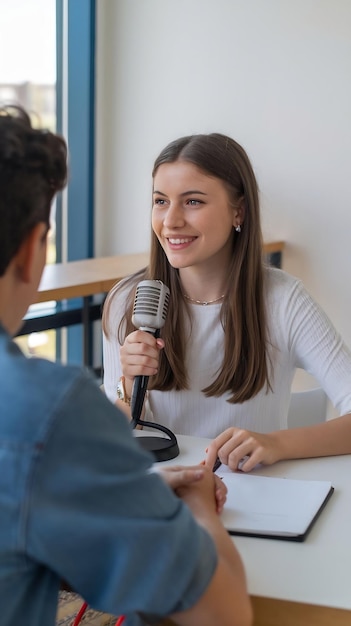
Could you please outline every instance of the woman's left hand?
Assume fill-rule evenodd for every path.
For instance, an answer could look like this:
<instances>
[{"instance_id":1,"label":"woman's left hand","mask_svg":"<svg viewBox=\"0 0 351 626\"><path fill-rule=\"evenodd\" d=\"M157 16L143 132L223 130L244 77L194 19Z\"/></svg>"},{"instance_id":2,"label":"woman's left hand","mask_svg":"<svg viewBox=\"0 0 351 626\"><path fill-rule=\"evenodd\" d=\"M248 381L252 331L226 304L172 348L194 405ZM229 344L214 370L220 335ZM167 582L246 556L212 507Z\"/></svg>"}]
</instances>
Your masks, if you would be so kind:
<instances>
[{"instance_id":1,"label":"woman's left hand","mask_svg":"<svg viewBox=\"0 0 351 626\"><path fill-rule=\"evenodd\" d=\"M224 464L234 471L239 469L245 472L249 472L258 464L271 465L281 458L277 433L262 434L233 427L226 430L213 440L208 447L205 463L208 467L212 468L217 458Z\"/></svg>"}]
</instances>

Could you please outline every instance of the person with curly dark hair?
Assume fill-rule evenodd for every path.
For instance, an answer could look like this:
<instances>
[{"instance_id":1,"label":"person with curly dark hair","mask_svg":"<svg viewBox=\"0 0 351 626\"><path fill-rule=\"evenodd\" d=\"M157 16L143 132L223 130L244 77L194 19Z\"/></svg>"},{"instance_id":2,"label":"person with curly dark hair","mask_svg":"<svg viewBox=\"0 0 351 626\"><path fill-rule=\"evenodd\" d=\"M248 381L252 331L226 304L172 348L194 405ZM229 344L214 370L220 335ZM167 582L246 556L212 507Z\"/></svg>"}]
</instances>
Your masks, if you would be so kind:
<instances>
[{"instance_id":1,"label":"person with curly dark hair","mask_svg":"<svg viewBox=\"0 0 351 626\"><path fill-rule=\"evenodd\" d=\"M27 113L18 107L0 108L0 523L0 606L2 626L54 626L61 580L95 609L115 615L125 615L125 626L153 622L160 616L171 616L176 624L187 626L198 625L246 626L252 623L251 607L241 560L218 515L225 501L225 488L212 472L202 466L153 471L153 457L142 449L133 436L126 416L112 405L89 375L80 368L62 365L38 358L26 358L12 339L37 290L45 263L51 204L56 193L65 187L67 175L67 148L63 138L51 132L34 129Z\"/></svg>"}]
</instances>

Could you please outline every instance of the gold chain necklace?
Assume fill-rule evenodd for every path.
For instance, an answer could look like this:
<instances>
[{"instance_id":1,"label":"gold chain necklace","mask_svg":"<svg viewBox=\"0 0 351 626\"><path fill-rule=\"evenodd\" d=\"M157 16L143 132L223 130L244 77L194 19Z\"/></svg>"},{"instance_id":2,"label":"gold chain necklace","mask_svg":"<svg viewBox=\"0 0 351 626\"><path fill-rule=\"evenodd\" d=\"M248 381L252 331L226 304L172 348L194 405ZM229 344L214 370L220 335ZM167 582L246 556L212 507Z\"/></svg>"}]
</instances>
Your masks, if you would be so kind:
<instances>
[{"instance_id":1,"label":"gold chain necklace","mask_svg":"<svg viewBox=\"0 0 351 626\"><path fill-rule=\"evenodd\" d=\"M184 293L183 294L184 298L193 303L204 306L210 305L210 304L218 302L224 298L225 296L225 294L224 294L217 298L209 301L201 301L194 299L193 299Z\"/></svg>"}]
</instances>

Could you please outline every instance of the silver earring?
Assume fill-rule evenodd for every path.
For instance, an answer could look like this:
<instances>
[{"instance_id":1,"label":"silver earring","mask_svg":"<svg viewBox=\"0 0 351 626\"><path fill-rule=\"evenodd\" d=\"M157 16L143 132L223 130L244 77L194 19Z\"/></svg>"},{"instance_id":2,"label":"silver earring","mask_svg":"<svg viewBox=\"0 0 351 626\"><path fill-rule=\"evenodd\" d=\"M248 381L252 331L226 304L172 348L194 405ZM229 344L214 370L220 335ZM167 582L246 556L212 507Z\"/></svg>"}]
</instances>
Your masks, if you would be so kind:
<instances>
[{"instance_id":1,"label":"silver earring","mask_svg":"<svg viewBox=\"0 0 351 626\"><path fill-rule=\"evenodd\" d=\"M239 224L235 227L235 231L238 233L242 232L241 231L241 225Z\"/></svg>"}]
</instances>

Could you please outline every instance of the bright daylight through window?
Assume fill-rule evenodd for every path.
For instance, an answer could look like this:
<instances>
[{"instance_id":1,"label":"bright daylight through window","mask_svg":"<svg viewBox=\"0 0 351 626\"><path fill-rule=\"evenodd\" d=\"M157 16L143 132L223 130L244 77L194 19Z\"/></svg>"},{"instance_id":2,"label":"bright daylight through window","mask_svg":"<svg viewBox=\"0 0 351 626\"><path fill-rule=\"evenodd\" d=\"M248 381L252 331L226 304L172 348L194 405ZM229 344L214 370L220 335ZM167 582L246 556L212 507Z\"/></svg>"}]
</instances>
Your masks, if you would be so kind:
<instances>
[{"instance_id":1,"label":"bright daylight through window","mask_svg":"<svg viewBox=\"0 0 351 626\"><path fill-rule=\"evenodd\" d=\"M37 117L39 125L55 131L56 127L56 0L1 0L0 41L0 56L3 61L0 65L0 104L20 104L33 114L33 124ZM20 337L16 340L27 354L46 356L55 360L56 352L56 333L52 330ZM55 206L53 206L47 263L52 263L56 261L55 220ZM36 307L46 306L42 304L31 307L30 312L35 311Z\"/></svg>"}]
</instances>

